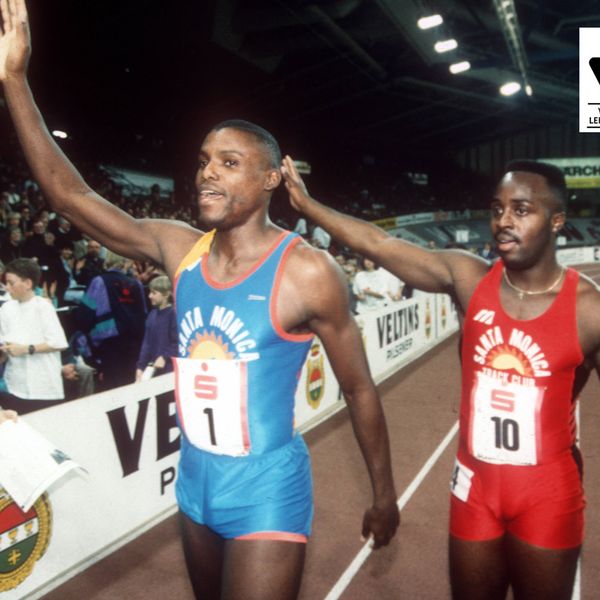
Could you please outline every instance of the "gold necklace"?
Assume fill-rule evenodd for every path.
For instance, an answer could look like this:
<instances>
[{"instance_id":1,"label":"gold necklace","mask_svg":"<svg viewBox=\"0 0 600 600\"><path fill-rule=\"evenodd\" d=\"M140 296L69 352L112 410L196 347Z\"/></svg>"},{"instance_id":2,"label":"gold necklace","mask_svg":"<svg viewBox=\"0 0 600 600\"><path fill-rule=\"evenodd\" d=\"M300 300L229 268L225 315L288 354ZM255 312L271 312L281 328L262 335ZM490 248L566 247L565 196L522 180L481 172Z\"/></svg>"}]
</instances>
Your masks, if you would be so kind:
<instances>
[{"instance_id":1,"label":"gold necklace","mask_svg":"<svg viewBox=\"0 0 600 600\"><path fill-rule=\"evenodd\" d=\"M523 300L524 296L526 295L530 296L535 295L539 295L547 293L553 290L559 283L562 279L565 272L564 267L561 267L561 271L558 278L556 280L551 286L546 289L538 291L532 291L524 290L518 287L511 282L508 276L506 268L504 270L504 278L509 287L516 291L518 294L519 300Z\"/></svg>"}]
</instances>

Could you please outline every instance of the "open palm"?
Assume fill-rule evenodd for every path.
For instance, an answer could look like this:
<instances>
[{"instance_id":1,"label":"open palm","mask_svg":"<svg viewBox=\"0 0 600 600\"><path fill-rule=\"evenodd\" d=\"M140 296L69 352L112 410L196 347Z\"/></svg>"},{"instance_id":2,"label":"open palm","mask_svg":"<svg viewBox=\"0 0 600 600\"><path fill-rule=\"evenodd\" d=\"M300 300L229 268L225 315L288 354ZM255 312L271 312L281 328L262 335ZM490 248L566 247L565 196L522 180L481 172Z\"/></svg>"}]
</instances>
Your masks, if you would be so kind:
<instances>
[{"instance_id":1,"label":"open palm","mask_svg":"<svg viewBox=\"0 0 600 600\"><path fill-rule=\"evenodd\" d=\"M30 53L30 40L25 0L0 0L1 29L0 34L0 80L6 80L10 75L25 71Z\"/></svg>"}]
</instances>

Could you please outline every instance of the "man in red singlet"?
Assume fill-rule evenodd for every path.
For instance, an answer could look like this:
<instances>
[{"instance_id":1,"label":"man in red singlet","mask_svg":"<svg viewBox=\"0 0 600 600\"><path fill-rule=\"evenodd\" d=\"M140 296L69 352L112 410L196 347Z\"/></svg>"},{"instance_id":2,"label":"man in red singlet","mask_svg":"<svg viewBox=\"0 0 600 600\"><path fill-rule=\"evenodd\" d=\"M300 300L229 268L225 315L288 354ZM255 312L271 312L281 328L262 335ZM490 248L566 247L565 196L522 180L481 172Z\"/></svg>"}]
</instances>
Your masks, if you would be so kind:
<instances>
[{"instance_id":1,"label":"man in red singlet","mask_svg":"<svg viewBox=\"0 0 600 600\"><path fill-rule=\"evenodd\" d=\"M580 373L586 374L586 365L600 367L600 293L594 284L556 262L555 239L565 221L566 189L563 173L553 166L532 161L516 161L508 165L491 201L491 227L500 260L492 264L467 252L457 250L431 251L392 237L374 225L341 214L311 199L289 156L284 158L283 173L293 207L328 231L337 240L384 267L412 287L430 292L449 293L457 304L462 324L462 391L459 450L451 481L450 558L451 583L454 598L487 600L504 598L510 584L517 598L570 599L583 535L584 498L581 481L581 461L575 442L573 415L574 401L581 387Z\"/></svg>"},{"instance_id":2,"label":"man in red singlet","mask_svg":"<svg viewBox=\"0 0 600 600\"><path fill-rule=\"evenodd\" d=\"M308 457L293 429L293 389L283 397L271 397L281 388L296 388L298 368L292 369L289 347L295 345L302 350L313 333L321 339L348 404L351 420L371 478L374 502L364 515L362 534L373 537L374 548L388 544L399 523L385 420L360 341L360 332L349 312L346 280L330 255L296 239L283 248L281 239L291 237L271 222L267 213L272 192L281 181L279 148L270 133L248 122L227 122L210 131L200 149L196 182L202 221L213 231L207 235L185 223L154 219L135 219L94 193L53 141L33 100L26 75L30 51L30 40L24 0L0 0L3 27L0 31L0 78L19 139L35 179L55 210L88 235L120 255L163 266L172 280L177 274L183 300L189 304L189 312L177 316L189 328L203 327L202 310L212 310L225 335L237 337L217 352L199 356L193 355L191 343L182 344L180 360L182 378L176 386L180 422L183 428L178 487L184 550L195 595L203 599L292 599L298 595L312 508ZM239 309L262 311L269 318L248 318L246 331L239 331L241 320L222 324ZM280 363L264 374L264 356L275 356L279 346ZM204 305L194 306L201 265ZM242 298L238 282L262 285L257 291L247 289ZM256 408L266 397L275 404L271 413ZM285 385L271 385L274 371ZM211 301L211 292L217 293L221 306ZM219 401L202 411L208 400Z\"/></svg>"}]
</instances>

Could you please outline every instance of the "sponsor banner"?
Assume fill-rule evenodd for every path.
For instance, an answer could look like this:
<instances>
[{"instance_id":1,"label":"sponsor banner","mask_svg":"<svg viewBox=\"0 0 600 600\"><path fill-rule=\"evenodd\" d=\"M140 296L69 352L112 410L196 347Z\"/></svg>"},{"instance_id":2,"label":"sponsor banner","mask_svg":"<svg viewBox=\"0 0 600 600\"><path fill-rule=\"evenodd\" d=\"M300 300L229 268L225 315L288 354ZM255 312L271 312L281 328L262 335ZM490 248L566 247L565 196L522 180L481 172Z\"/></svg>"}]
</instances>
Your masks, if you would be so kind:
<instances>
[{"instance_id":1,"label":"sponsor banner","mask_svg":"<svg viewBox=\"0 0 600 600\"><path fill-rule=\"evenodd\" d=\"M21 417L85 468L89 473L71 472L50 487L47 494L26 514L0 495L0 560L6 567L0 577L3 600L40 598L55 587L137 536L176 510L174 491L180 434L176 424L173 373L26 415ZM447 296L417 293L414 298L356 317L374 378L379 382L457 329L456 311ZM344 405L337 382L320 340L315 338L299 379L295 402L296 427L307 429Z\"/></svg>"},{"instance_id":2,"label":"sponsor banner","mask_svg":"<svg viewBox=\"0 0 600 600\"><path fill-rule=\"evenodd\" d=\"M579 55L580 59L579 70L579 133L600 133L600 28L594 27L580 27L579 32Z\"/></svg>"},{"instance_id":3,"label":"sponsor banner","mask_svg":"<svg viewBox=\"0 0 600 600\"><path fill-rule=\"evenodd\" d=\"M145 529L173 511L175 506L174 486L178 456L179 432L175 420L174 385L172 373L142 383L130 385L86 398L25 415L21 417L83 466L89 473L70 472L48 489L48 502L52 510L52 529L48 536L45 552L18 586L2 594L3 600L27 597L50 581L67 579L115 549Z\"/></svg>"},{"instance_id":4,"label":"sponsor banner","mask_svg":"<svg viewBox=\"0 0 600 600\"><path fill-rule=\"evenodd\" d=\"M577 157L575 158L541 158L540 161L555 165L561 169L565 176L566 184L568 188L596 188L600 187L600 157ZM596 112L600 115L600 102ZM600 93L600 84L597 89ZM600 133L600 124L597 132Z\"/></svg>"},{"instance_id":5,"label":"sponsor banner","mask_svg":"<svg viewBox=\"0 0 600 600\"><path fill-rule=\"evenodd\" d=\"M588 263L600 261L600 247L596 246L597 247L564 248L557 251L557 258L559 263L566 266L571 265Z\"/></svg>"}]
</instances>

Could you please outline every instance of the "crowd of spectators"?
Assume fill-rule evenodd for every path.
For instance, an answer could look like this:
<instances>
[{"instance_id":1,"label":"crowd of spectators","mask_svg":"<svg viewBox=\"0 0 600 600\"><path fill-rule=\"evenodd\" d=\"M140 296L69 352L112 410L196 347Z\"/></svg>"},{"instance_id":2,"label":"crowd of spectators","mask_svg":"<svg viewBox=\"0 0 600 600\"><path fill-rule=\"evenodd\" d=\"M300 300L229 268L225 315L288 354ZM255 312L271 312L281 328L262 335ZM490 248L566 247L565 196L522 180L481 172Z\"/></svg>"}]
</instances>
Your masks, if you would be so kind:
<instances>
[{"instance_id":1,"label":"crowd of spectators","mask_svg":"<svg viewBox=\"0 0 600 600\"><path fill-rule=\"evenodd\" d=\"M155 265L130 261L109 252L97 241L85 236L63 217L52 212L37 185L29 179L27 169L0 160L0 265L11 265L15 260L26 259L34 262L40 269L39 282L32 282L35 295L54 307L68 344L61 351L60 366L65 399L73 399L143 379L170 370L168 357L176 353L176 328L169 281ZM410 298L411 292L400 280L371 262L337 247L327 232L297 216L285 199L276 197L272 205L272 218L282 227L296 231L312 244L331 253L347 277L351 309L356 315ZM378 183L374 192L361 185L357 178L352 180L346 189L337 189L330 203L347 213L373 220L407 212L434 211L437 206L433 187L421 185L404 176L392 181ZM88 181L101 195L136 218L178 219L199 227L192 180L180 185L178 202L155 185L145 193L136 193L118 184L106 169L94 166L84 170ZM12 300L3 283L0 287L0 304ZM5 332L0 329L0 342L5 343ZM152 310L147 317L147 305L152 304ZM6 379L0 379L6 394Z\"/></svg>"}]
</instances>

